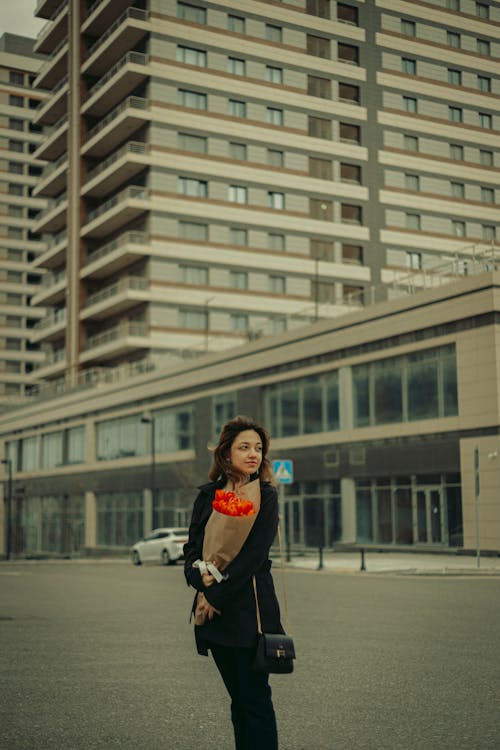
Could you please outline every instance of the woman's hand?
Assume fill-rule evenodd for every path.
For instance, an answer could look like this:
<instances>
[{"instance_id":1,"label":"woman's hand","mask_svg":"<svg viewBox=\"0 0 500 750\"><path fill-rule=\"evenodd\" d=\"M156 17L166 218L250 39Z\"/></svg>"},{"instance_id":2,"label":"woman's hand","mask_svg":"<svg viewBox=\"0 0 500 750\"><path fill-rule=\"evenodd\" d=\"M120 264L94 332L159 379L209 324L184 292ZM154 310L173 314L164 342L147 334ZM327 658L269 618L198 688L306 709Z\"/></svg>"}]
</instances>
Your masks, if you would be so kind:
<instances>
[{"instance_id":1,"label":"woman's hand","mask_svg":"<svg viewBox=\"0 0 500 750\"><path fill-rule=\"evenodd\" d=\"M207 587L211 586L214 582L215 580L214 576L211 573L207 572L202 575L202 581L204 586ZM213 562L213 565L215 565L215 562Z\"/></svg>"},{"instance_id":2,"label":"woman's hand","mask_svg":"<svg viewBox=\"0 0 500 750\"><path fill-rule=\"evenodd\" d=\"M198 596L197 603L196 612L202 616L205 615L210 620L212 620L215 614L221 615L221 612L213 607L206 599L202 592Z\"/></svg>"}]
</instances>

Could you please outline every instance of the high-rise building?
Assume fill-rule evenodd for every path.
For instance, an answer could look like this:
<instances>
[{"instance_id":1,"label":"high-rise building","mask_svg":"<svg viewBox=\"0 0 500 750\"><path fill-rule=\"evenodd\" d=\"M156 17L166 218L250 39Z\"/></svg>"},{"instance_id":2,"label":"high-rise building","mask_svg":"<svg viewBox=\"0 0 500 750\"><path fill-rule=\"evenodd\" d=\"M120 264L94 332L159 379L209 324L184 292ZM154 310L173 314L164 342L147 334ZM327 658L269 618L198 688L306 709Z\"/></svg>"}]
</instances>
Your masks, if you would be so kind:
<instances>
[{"instance_id":1,"label":"high-rise building","mask_svg":"<svg viewBox=\"0 0 500 750\"><path fill-rule=\"evenodd\" d=\"M32 229L37 214L45 205L45 199L33 197L32 192L43 165L31 156L41 141L40 127L33 123L34 112L45 95L31 91L31 84L41 64L41 57L33 53L33 39L6 33L0 37L0 294L0 408L23 398L32 380L32 371L43 356L30 341L30 333L33 326L45 314L41 308L30 306L30 301L39 284L41 271L30 267L31 262L43 248L42 240Z\"/></svg>"},{"instance_id":2,"label":"high-rise building","mask_svg":"<svg viewBox=\"0 0 500 750\"><path fill-rule=\"evenodd\" d=\"M288 2L173 0L39 0L36 13L47 20L34 49L49 56L34 85L48 95L34 117L47 133L34 157L48 161L35 193L51 202L34 227L47 241L47 249L34 263L50 275L34 302L52 309L33 331L33 342L42 344L50 356L37 375L55 379L88 368L148 363L165 364L189 350L218 350L264 333L277 333L299 319L333 315L351 305L369 303L384 283L387 295L396 294L398 281L455 257L457 272L465 271L467 258L495 242L499 218L496 203L499 170L500 10L499 2L375 0L292 0Z\"/></svg>"}]
</instances>

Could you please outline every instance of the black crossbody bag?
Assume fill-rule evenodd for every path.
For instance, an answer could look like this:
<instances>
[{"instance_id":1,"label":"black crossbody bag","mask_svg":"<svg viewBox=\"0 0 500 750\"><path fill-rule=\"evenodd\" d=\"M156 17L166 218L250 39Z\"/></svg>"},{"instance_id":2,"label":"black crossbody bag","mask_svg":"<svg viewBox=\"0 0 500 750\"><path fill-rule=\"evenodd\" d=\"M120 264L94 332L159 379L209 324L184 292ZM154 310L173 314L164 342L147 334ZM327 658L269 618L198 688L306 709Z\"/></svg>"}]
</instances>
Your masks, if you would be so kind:
<instances>
[{"instance_id":1,"label":"black crossbody bag","mask_svg":"<svg viewBox=\"0 0 500 750\"><path fill-rule=\"evenodd\" d=\"M262 630L255 575L253 577L253 583L256 606L256 612L258 631L258 638L256 651L253 664L253 671L277 674L285 674L292 673L294 668L295 649L292 637L286 634L276 633L263 633ZM288 609L287 605L282 544L280 529L278 524L278 533L280 549L282 580L285 610L285 624L288 631Z\"/></svg>"}]
</instances>

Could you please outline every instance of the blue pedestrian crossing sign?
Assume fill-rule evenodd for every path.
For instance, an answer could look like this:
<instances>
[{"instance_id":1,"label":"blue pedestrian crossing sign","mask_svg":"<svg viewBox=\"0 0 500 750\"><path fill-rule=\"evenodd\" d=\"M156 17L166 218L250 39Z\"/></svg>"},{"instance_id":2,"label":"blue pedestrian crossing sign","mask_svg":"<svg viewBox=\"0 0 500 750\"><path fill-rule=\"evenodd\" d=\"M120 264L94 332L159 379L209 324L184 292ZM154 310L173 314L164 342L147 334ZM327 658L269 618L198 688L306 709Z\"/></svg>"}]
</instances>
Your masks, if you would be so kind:
<instances>
[{"instance_id":1,"label":"blue pedestrian crossing sign","mask_svg":"<svg viewBox=\"0 0 500 750\"><path fill-rule=\"evenodd\" d=\"M273 471L275 476L277 480L280 484L289 484L293 483L293 461L289 459L282 459L278 460L273 460Z\"/></svg>"}]
</instances>

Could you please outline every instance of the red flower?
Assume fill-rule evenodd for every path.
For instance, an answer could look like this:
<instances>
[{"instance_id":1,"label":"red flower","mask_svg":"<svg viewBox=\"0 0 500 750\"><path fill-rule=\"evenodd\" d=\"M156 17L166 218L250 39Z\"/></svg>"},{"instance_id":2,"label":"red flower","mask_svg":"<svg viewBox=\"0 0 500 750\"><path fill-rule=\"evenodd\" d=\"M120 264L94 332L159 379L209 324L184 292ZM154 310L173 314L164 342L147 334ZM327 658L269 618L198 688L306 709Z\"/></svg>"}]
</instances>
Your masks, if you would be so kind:
<instances>
[{"instance_id":1,"label":"red flower","mask_svg":"<svg viewBox=\"0 0 500 750\"><path fill-rule=\"evenodd\" d=\"M212 504L214 509L215 510L224 515L233 516L249 516L255 514L255 510L251 501L238 498L234 492L218 489L215 493L215 498Z\"/></svg>"}]
</instances>

